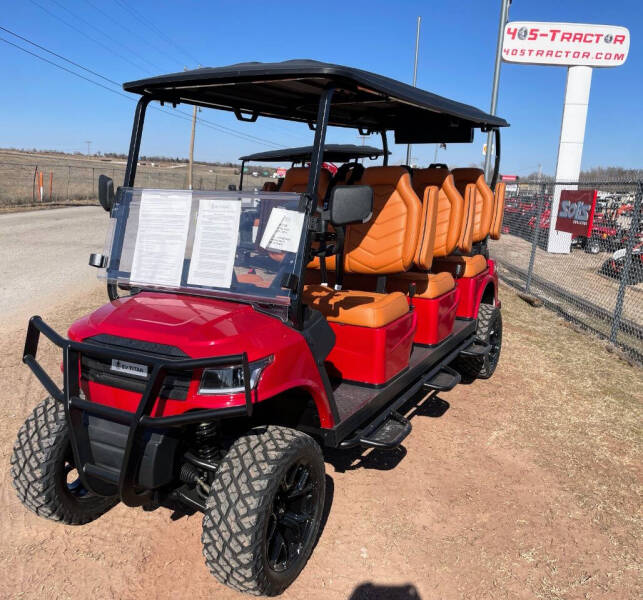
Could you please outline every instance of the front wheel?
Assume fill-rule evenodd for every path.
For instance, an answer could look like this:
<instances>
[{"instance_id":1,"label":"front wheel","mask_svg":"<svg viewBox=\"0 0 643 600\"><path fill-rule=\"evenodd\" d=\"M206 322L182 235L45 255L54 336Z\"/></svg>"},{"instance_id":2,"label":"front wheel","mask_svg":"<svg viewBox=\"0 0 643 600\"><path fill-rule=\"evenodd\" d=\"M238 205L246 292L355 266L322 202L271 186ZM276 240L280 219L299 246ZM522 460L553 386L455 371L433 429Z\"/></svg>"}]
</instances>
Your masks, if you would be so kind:
<instances>
[{"instance_id":1,"label":"front wheel","mask_svg":"<svg viewBox=\"0 0 643 600\"><path fill-rule=\"evenodd\" d=\"M309 436L293 429L279 426L264 426L253 429L235 441L219 466L208 497L203 523L203 550L208 568L219 581L236 590L255 595L277 595L284 591L294 580L305 565L313 550L322 519L325 491L325 471L322 453L317 443Z\"/></svg>"},{"instance_id":2,"label":"front wheel","mask_svg":"<svg viewBox=\"0 0 643 600\"><path fill-rule=\"evenodd\" d=\"M586 242L585 249L586 252L592 254L599 254L602 248L600 240L595 239L591 239Z\"/></svg>"},{"instance_id":3,"label":"front wheel","mask_svg":"<svg viewBox=\"0 0 643 600\"><path fill-rule=\"evenodd\" d=\"M30 510L40 516L70 525L80 525L95 520L119 502L117 497L105 497L95 495L85 489L80 481L73 456L65 413L62 404L49 396L36 407L20 429L14 446L11 461L11 473L13 485L21 502Z\"/></svg>"}]
</instances>

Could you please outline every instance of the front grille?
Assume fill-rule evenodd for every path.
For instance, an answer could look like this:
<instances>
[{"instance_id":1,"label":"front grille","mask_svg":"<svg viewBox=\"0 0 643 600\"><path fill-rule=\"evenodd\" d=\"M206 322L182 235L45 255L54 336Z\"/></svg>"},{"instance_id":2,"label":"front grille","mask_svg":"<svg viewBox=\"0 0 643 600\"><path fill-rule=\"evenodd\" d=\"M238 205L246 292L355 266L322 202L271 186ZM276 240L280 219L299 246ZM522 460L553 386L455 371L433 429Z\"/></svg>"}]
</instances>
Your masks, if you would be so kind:
<instances>
[{"instance_id":1,"label":"front grille","mask_svg":"<svg viewBox=\"0 0 643 600\"><path fill-rule=\"evenodd\" d=\"M81 355L81 379L142 394L150 377L142 377L113 371L111 358L97 358ZM148 355L160 358L190 358L183 351L176 347L102 334L83 340L86 342L117 350L123 348L140 351ZM166 399L186 400L191 378L191 372L175 372L169 371L165 377L158 397Z\"/></svg>"}]
</instances>

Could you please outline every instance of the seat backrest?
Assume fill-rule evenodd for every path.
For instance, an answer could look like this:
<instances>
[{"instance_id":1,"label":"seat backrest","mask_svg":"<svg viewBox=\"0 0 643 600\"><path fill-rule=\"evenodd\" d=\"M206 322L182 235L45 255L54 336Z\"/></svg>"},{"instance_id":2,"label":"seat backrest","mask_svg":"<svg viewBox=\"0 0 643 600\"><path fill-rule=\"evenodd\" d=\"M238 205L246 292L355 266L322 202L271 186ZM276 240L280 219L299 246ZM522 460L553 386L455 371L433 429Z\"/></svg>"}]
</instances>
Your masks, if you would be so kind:
<instances>
[{"instance_id":1,"label":"seat backrest","mask_svg":"<svg viewBox=\"0 0 643 600\"><path fill-rule=\"evenodd\" d=\"M436 226L438 211L438 207L439 189L435 186L426 186L422 198L422 208L420 229L418 237L418 241L413 262L417 268L428 271L431 267L434 254L435 246Z\"/></svg>"},{"instance_id":2,"label":"seat backrest","mask_svg":"<svg viewBox=\"0 0 643 600\"><path fill-rule=\"evenodd\" d=\"M309 167L292 167L287 171L283 182L279 191L284 192L289 192L304 193L307 189L310 171ZM332 177L328 170L321 168L318 189L318 198L321 202L325 196Z\"/></svg>"},{"instance_id":3,"label":"seat backrest","mask_svg":"<svg viewBox=\"0 0 643 600\"><path fill-rule=\"evenodd\" d=\"M359 183L370 186L373 191L373 213L371 218L366 224L354 224L347 227L344 246L345 258L344 265L346 273L383 274L401 273L408 270L413 262L415 256L420 226L422 205L412 187L409 174L402 166L367 167Z\"/></svg>"},{"instance_id":4,"label":"seat backrest","mask_svg":"<svg viewBox=\"0 0 643 600\"><path fill-rule=\"evenodd\" d=\"M471 199L474 204L474 209L472 235L472 242L479 242L484 240L489 234L492 217L494 202L493 193L485 181L483 170L476 168L456 168L451 171L457 188L466 200L467 191L470 190L472 195Z\"/></svg>"},{"instance_id":5,"label":"seat backrest","mask_svg":"<svg viewBox=\"0 0 643 600\"><path fill-rule=\"evenodd\" d=\"M494 205L492 218L489 235L492 239L496 240L500 239L504 212L505 198L506 184L503 182L498 182L496 186L494 194Z\"/></svg>"},{"instance_id":6,"label":"seat backrest","mask_svg":"<svg viewBox=\"0 0 643 600\"><path fill-rule=\"evenodd\" d=\"M464 199L457 189L453 177L447 169L441 168L428 168L426 169L415 169L413 176L413 186L419 197L423 198L425 190L428 186L436 186L438 190L433 256L438 257L448 256L457 248L463 219Z\"/></svg>"}]
</instances>

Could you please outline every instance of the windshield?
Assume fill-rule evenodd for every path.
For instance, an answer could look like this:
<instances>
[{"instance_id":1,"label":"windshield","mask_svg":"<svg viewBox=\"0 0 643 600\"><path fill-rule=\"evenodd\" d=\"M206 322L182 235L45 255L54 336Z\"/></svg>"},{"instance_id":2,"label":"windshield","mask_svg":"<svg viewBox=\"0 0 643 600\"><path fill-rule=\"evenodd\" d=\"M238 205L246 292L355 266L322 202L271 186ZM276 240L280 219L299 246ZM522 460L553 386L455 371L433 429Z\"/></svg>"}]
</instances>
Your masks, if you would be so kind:
<instances>
[{"instance_id":1,"label":"windshield","mask_svg":"<svg viewBox=\"0 0 643 600\"><path fill-rule=\"evenodd\" d=\"M288 306L293 292L283 286L290 275L300 272L306 223L305 213L299 209L300 194L292 193L199 191L122 188L111 214L112 227L108 237L105 255L110 258L103 276L122 287L168 290Z\"/></svg>"}]
</instances>

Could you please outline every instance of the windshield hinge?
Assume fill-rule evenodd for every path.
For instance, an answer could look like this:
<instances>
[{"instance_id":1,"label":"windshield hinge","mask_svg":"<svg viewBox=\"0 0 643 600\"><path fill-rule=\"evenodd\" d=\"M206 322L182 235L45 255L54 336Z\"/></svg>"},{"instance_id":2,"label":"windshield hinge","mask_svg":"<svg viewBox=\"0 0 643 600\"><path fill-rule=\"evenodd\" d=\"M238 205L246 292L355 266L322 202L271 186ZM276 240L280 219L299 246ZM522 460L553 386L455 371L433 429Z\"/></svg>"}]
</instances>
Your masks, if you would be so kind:
<instances>
[{"instance_id":1,"label":"windshield hinge","mask_svg":"<svg viewBox=\"0 0 643 600\"><path fill-rule=\"evenodd\" d=\"M290 273L286 273L283 277L281 283L281 287L284 289L288 289L294 292L296 292L298 288L299 279L296 274Z\"/></svg>"}]
</instances>

